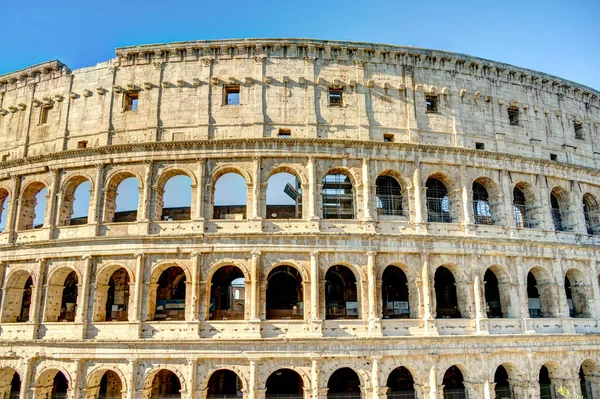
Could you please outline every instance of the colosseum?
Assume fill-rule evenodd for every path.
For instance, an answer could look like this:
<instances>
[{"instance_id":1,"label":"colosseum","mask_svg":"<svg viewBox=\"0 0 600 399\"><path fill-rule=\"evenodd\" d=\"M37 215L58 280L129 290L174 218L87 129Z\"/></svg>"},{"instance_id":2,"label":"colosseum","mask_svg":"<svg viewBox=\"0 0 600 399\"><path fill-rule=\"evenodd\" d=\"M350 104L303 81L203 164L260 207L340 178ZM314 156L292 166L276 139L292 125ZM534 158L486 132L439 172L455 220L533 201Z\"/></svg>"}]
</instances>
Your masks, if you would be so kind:
<instances>
[{"instance_id":1,"label":"colosseum","mask_svg":"<svg viewBox=\"0 0 600 399\"><path fill-rule=\"evenodd\" d=\"M446 399L557 398L559 386L588 399L600 398L600 91L547 74L457 53L377 44L303 39L252 39L183 42L117 48L115 59L73 71L59 61L46 62L0 76L0 288L0 398L138 399L159 398L283 398Z\"/></svg>"}]
</instances>

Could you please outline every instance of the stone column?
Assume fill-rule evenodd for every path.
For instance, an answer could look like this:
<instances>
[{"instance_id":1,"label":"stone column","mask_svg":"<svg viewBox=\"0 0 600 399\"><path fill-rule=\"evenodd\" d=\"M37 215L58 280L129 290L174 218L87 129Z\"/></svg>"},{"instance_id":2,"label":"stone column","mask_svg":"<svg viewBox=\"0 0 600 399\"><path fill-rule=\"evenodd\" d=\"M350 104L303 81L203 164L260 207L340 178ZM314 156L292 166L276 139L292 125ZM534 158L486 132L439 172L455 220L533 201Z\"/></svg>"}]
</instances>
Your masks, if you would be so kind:
<instances>
[{"instance_id":1,"label":"stone column","mask_svg":"<svg viewBox=\"0 0 600 399\"><path fill-rule=\"evenodd\" d=\"M376 291L377 284L375 272L376 258L377 253L374 251L367 251L367 261L368 307L368 328L370 336L381 336L381 321L380 312L377 308L377 289Z\"/></svg>"},{"instance_id":2,"label":"stone column","mask_svg":"<svg viewBox=\"0 0 600 399\"><path fill-rule=\"evenodd\" d=\"M370 159L366 158L363 158L362 163L362 172L363 194L363 204L364 208L363 210L364 214L363 216L365 222L369 222L373 221L370 203L371 194L370 175Z\"/></svg>"},{"instance_id":3,"label":"stone column","mask_svg":"<svg viewBox=\"0 0 600 399\"><path fill-rule=\"evenodd\" d=\"M137 253L134 255L136 259L135 284L133 294L134 299L132 312L129 313L129 318L132 322L136 322L138 323L142 321L142 308L143 290L144 272L145 254L141 253Z\"/></svg>"},{"instance_id":4,"label":"stone column","mask_svg":"<svg viewBox=\"0 0 600 399\"><path fill-rule=\"evenodd\" d=\"M509 174L508 170L505 169L501 171L501 185L502 195L503 211L505 215L506 225L507 227L514 228L516 227L516 223L514 215L513 202L513 188L511 183Z\"/></svg>"},{"instance_id":5,"label":"stone column","mask_svg":"<svg viewBox=\"0 0 600 399\"><path fill-rule=\"evenodd\" d=\"M46 272L47 262L45 258L41 258L37 260L38 264L37 270L39 274L35 278L34 289L32 294L32 298L30 312L30 321L36 324L34 330L35 331L39 328L39 324L41 321L41 315L43 291L44 282L46 277Z\"/></svg>"},{"instance_id":6,"label":"stone column","mask_svg":"<svg viewBox=\"0 0 600 399\"><path fill-rule=\"evenodd\" d=\"M459 177L459 181L461 193L462 201L462 219L461 221L463 225L466 226L473 224L471 200L469 194L471 193L471 189L468 185L466 165L462 164L459 169L460 170ZM465 231L468 229L465 227Z\"/></svg>"},{"instance_id":7,"label":"stone column","mask_svg":"<svg viewBox=\"0 0 600 399\"><path fill-rule=\"evenodd\" d=\"M104 182L103 178L104 174L104 164L97 164L96 169L95 180L92 192L90 194L90 201L88 213L88 224L99 224L101 219L100 212L102 208L102 190L104 186Z\"/></svg>"},{"instance_id":8,"label":"stone column","mask_svg":"<svg viewBox=\"0 0 600 399\"><path fill-rule=\"evenodd\" d=\"M14 241L15 237L18 215L18 210L20 202L21 192L20 194L21 184L21 176L13 176L12 179L13 185L12 183L13 189L12 194L10 198L10 202L8 205L8 210L6 215L6 219L5 230L9 235L9 242Z\"/></svg>"},{"instance_id":9,"label":"stone column","mask_svg":"<svg viewBox=\"0 0 600 399\"><path fill-rule=\"evenodd\" d=\"M549 190L546 186L546 175L537 175L536 196L538 212L536 212L536 217L537 227L545 230L554 231L555 229L552 216L550 201L550 194Z\"/></svg>"},{"instance_id":10,"label":"stone column","mask_svg":"<svg viewBox=\"0 0 600 399\"><path fill-rule=\"evenodd\" d=\"M137 220L139 221L148 222L154 219L154 215L151 215L152 189L153 165L153 161L145 161L145 169L143 187L143 191L140 196L141 203L138 207L138 215Z\"/></svg>"},{"instance_id":11,"label":"stone column","mask_svg":"<svg viewBox=\"0 0 600 399\"><path fill-rule=\"evenodd\" d=\"M188 385L187 396L189 399L193 399L197 397L197 362L193 359L187 359L188 369Z\"/></svg>"},{"instance_id":12,"label":"stone column","mask_svg":"<svg viewBox=\"0 0 600 399\"><path fill-rule=\"evenodd\" d=\"M421 183L420 162L415 162L415 169L413 177L414 202L415 218L414 222L417 224L423 223L425 214L425 207L423 198L422 194L423 194Z\"/></svg>"},{"instance_id":13,"label":"stone column","mask_svg":"<svg viewBox=\"0 0 600 399\"><path fill-rule=\"evenodd\" d=\"M253 159L253 164L252 201L252 219L257 220L263 219L261 218L260 211L261 182L261 172L260 174L261 166L261 157L255 156Z\"/></svg>"},{"instance_id":14,"label":"stone column","mask_svg":"<svg viewBox=\"0 0 600 399\"><path fill-rule=\"evenodd\" d=\"M21 376L21 383L19 395L19 399L28 399L32 397L32 391L31 387L33 375L33 370L34 366L33 365L35 361L35 357L24 360L25 368L23 373Z\"/></svg>"},{"instance_id":15,"label":"stone column","mask_svg":"<svg viewBox=\"0 0 600 399\"><path fill-rule=\"evenodd\" d=\"M48 191L46 196L47 200L44 218L43 227L48 229L48 239L53 239L54 231L56 227L56 217L58 204L60 179L62 172L58 169L51 169L52 179L52 184Z\"/></svg>"},{"instance_id":16,"label":"stone column","mask_svg":"<svg viewBox=\"0 0 600 399\"><path fill-rule=\"evenodd\" d=\"M250 318L251 321L259 321L259 297L260 281L259 283L260 273L259 269L260 267L260 258L261 252L257 250L253 250L251 254L252 258L251 265L251 270L252 290L251 295Z\"/></svg>"},{"instance_id":17,"label":"stone column","mask_svg":"<svg viewBox=\"0 0 600 399\"><path fill-rule=\"evenodd\" d=\"M571 202L569 205L569 209L571 212L571 225L566 227L570 228L573 232L584 235L587 235L587 230L584 212L583 211L583 203L581 194L580 190L580 186L578 181L571 181L571 194L570 198Z\"/></svg>"},{"instance_id":18,"label":"stone column","mask_svg":"<svg viewBox=\"0 0 600 399\"><path fill-rule=\"evenodd\" d=\"M380 389L381 391L379 373L380 375L380 364L381 356L373 356L372 359L371 382L372 380L372 399L380 399Z\"/></svg>"},{"instance_id":19,"label":"stone column","mask_svg":"<svg viewBox=\"0 0 600 399\"><path fill-rule=\"evenodd\" d=\"M136 399L137 386L138 378L137 371L138 373L138 367L137 360L129 359L128 361L128 365L131 375L130 380L128 386L127 395L127 399Z\"/></svg>"},{"instance_id":20,"label":"stone column","mask_svg":"<svg viewBox=\"0 0 600 399\"><path fill-rule=\"evenodd\" d=\"M318 256L320 252L315 250L310 252L310 307L310 335L322 336L322 321L320 317L320 302L319 293L320 289L319 285L320 279L320 272Z\"/></svg>"},{"instance_id":21,"label":"stone column","mask_svg":"<svg viewBox=\"0 0 600 399\"><path fill-rule=\"evenodd\" d=\"M436 314L434 309L432 307L431 297L432 287L430 280L429 259L429 255L425 253L421 253L421 259L422 269L421 273L422 287L422 293L423 313L422 315L424 323L424 334L435 334L437 333L434 325L432 319L434 319Z\"/></svg>"},{"instance_id":22,"label":"stone column","mask_svg":"<svg viewBox=\"0 0 600 399\"><path fill-rule=\"evenodd\" d=\"M312 398L315 399L319 399L319 367L317 358L312 358L311 361L311 378Z\"/></svg>"},{"instance_id":23,"label":"stone column","mask_svg":"<svg viewBox=\"0 0 600 399\"><path fill-rule=\"evenodd\" d=\"M94 263L93 257L90 255L86 255L82 258L85 262L85 267L83 276L83 280L81 286L81 291L79 292L77 314L76 312L75 322L84 323L88 323L88 311L90 291L90 283L93 265ZM84 329L83 329L85 334L85 327Z\"/></svg>"},{"instance_id":24,"label":"stone column","mask_svg":"<svg viewBox=\"0 0 600 399\"><path fill-rule=\"evenodd\" d=\"M319 218L316 214L316 187L315 164L315 158L311 156L308 159L307 167L308 181L308 188L309 186L308 194L308 216L309 220L318 220Z\"/></svg>"},{"instance_id":25,"label":"stone column","mask_svg":"<svg viewBox=\"0 0 600 399\"><path fill-rule=\"evenodd\" d=\"M249 359L250 369L248 396L248 399L258 399L258 372L257 368L258 364L258 359Z\"/></svg>"},{"instance_id":26,"label":"stone column","mask_svg":"<svg viewBox=\"0 0 600 399\"><path fill-rule=\"evenodd\" d=\"M201 274L202 254L199 252L195 252L191 254L192 266L191 296L190 307L190 321L195 322L199 320L200 299L199 290L199 283L201 279Z\"/></svg>"},{"instance_id":27,"label":"stone column","mask_svg":"<svg viewBox=\"0 0 600 399\"><path fill-rule=\"evenodd\" d=\"M205 181L205 167L206 163L205 159L201 158L197 160L197 182L196 195L194 207L195 211L194 220L198 221L202 221L205 219L204 214L204 210L205 192L204 188L206 187Z\"/></svg>"}]
</instances>

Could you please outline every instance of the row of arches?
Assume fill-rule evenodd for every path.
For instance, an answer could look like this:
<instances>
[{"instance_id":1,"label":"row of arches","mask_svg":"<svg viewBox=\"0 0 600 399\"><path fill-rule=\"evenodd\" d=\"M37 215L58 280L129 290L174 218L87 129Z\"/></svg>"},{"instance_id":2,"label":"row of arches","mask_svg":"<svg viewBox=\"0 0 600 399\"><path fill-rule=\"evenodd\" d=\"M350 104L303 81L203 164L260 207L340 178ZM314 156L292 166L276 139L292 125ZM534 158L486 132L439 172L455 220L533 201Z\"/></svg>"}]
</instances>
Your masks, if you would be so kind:
<instances>
[{"instance_id":1,"label":"row of arches","mask_svg":"<svg viewBox=\"0 0 600 399\"><path fill-rule=\"evenodd\" d=\"M311 384L307 377L294 369L284 367L275 369L267 378L264 386L266 398L274 398L301 399L313 397L309 388ZM207 377L204 388L206 399L245 398L250 388L244 378L233 369L223 368L212 371ZM327 398L359 399L368 396L368 389L363 377L352 367L339 367L328 376L325 393ZM88 378L84 394L87 399L123 399L127 397L127 383L122 375L108 367L94 371ZM154 398L180 398L184 389L179 375L168 368L162 368L151 373L144 382L145 397ZM383 391L388 399L410 399L420 397L417 393L418 387L409 368L399 365L388 374ZM68 392L72 387L66 373L58 369L48 369L41 373L35 382L34 390L37 397L60 399L68 397ZM523 383L518 368L512 363L504 363L497 366L492 382L491 397L500 398L524 397L522 391L515 396L516 384ZM473 384L465 379L464 366L456 363L445 370L442 381L437 387L444 399L466 399L470 396L466 385ZM554 398L557 394L557 389L565 379L554 362L548 362L539 369L536 389L540 398ZM22 391L20 374L9 366L0 370L0 393L3 397L18 398ZM594 389L591 382L597 378L594 374L595 364L591 361L585 361L579 368L577 375L581 392L586 399L594 399Z\"/></svg>"},{"instance_id":2,"label":"row of arches","mask_svg":"<svg viewBox=\"0 0 600 399\"><path fill-rule=\"evenodd\" d=\"M192 206L199 200L198 185L193 174L185 169L170 169L158 177L153 189L151 210L144 210L145 204L140 200L142 179L133 172L114 173L107 181L101 215L95 215L99 198L95 198L90 178L79 174L70 178L62 185L56 220L46 218L48 189L43 181L29 182L21 192L16 230L24 230L43 227L46 223L59 226L85 224L99 216L102 223L137 221L139 212L154 221L173 221L207 217L211 219L248 219L247 203L256 195L248 182L249 176L234 167L223 169L214 176L210 188L210 206L208 214L199 214L199 207ZM503 194L497 183L488 177L477 178L466 189L470 197L471 207L461 203L468 201L457 182L444 173L433 173L424 181L424 220L430 222L451 223L460 221L464 212L469 212L470 223L489 225L508 225L509 221L519 228L544 228L546 214L551 216L553 228L557 231L575 231L579 223L584 223L587 234L595 235L600 229L600 210L596 197L588 192L584 193L578 205L574 203L576 197L561 186L551 188L547 201L536 194L536 189L531 183L522 181L512 185L510 215L506 214ZM269 175L267 182L265 211L252 210L253 218L260 212L264 218L289 219L313 217L303 207L303 188L307 188L306 178L291 168L279 168ZM317 186L320 191L322 207L321 216L325 219L357 219L359 211L357 206L359 202L356 177L345 168L334 168L327 172ZM378 219L410 216L409 208L419 207L420 196L410 192L414 189L412 181L393 171L386 171L376 177L374 191ZM7 218L10 196L7 187L0 187L1 229Z\"/></svg>"},{"instance_id":3,"label":"row of arches","mask_svg":"<svg viewBox=\"0 0 600 399\"><path fill-rule=\"evenodd\" d=\"M520 302L521 293L505 269L494 265L485 271L481 288L483 312L489 318L544 317L565 317L560 307L563 294L571 317L593 317L592 303L593 291L582 272L577 269L569 269L564 276L564 293L560 293L550 273L541 267L533 267L527 272L525 305ZM147 302L146 321L166 321L189 320L189 306L192 287L185 269L180 266L167 264L151 272L148 292L142 294ZM246 289L248 274L238 265L230 264L218 267L212 274L205 288L206 302L204 318L208 320L247 320L251 293ZM306 319L310 316L305 305L305 277L295 265L285 264L271 268L264 282L265 319L270 320ZM130 292L134 278L126 268L113 265L100 269L95 278L94 289L91 294L92 311L91 322L117 321L132 321L133 296ZM380 319L419 318L421 302L417 276L410 274L408 269L400 265L388 265L382 272L377 298ZM324 319L362 319L360 302L368 299L362 296L360 275L350 266L338 264L327 269L323 286ZM473 318L471 307L476 297L456 266L447 265L436 268L433 274L433 301L436 318ZM80 278L73 268L63 267L50 274L46 288L43 322L75 321L80 302ZM6 276L0 322L5 323L33 322L32 307L35 289L34 276L25 270L18 270ZM520 314L523 310L524 305L528 311L528 315Z\"/></svg>"}]
</instances>

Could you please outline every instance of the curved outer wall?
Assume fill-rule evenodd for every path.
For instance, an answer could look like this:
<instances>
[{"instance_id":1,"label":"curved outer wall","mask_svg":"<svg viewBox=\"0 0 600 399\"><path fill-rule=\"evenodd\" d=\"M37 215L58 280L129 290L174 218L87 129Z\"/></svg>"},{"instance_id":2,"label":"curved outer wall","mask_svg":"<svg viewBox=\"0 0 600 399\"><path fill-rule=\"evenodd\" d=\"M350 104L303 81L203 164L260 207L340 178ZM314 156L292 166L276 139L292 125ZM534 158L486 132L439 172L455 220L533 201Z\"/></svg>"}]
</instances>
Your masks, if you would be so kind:
<instances>
[{"instance_id":1,"label":"curved outer wall","mask_svg":"<svg viewBox=\"0 0 600 399\"><path fill-rule=\"evenodd\" d=\"M493 397L495 367L505 364L515 398L539 397L538 372L546 364L553 383L580 393L578 372L583 363L587 380L600 398L600 289L600 238L594 230L595 216L584 215L583 200L600 197L600 105L597 91L550 75L459 54L405 47L295 39L179 43L120 48L115 59L73 72L56 60L0 76L0 196L6 210L6 227L0 235L2 295L0 305L0 366L20 373L22 398L43 397L48 393L47 372L61 370L68 380L70 398L97 397L98 370L112 369L122 378L123 398L148 397L156 371L167 368L179 376L182 397L205 398L208 379L215 369L230 369L241 377L244 398L268 397L267 377L280 368L294 368L302 378L305 398L326 398L329 377L339 367L351 367L358 373L363 398L385 398L387 378L394 368L403 366L412 371L417 398L442 398L444 373L452 364L460 367L470 399ZM279 264L294 267L302 277L303 313L299 320L268 320L265 302L269 272ZM246 280L244 320L210 320L211 278L224 265L238 266ZM266 193L268 177L279 170L296 174L302 186L302 216L297 219L271 219L267 213ZM358 319L328 320L326 273L334 264L347 266L356 277ZM182 267L186 278L184 321L153 321L159 275L171 266ZM214 219L214 182L226 172L235 172L246 178L246 218ZM323 177L332 172L348 175L355 214L349 219L326 219L323 210ZM400 267L408 279L410 318L384 319L383 273L388 264ZM161 221L164 181L181 173L192 179L191 220ZM108 275L123 266L129 277L128 321L100 322ZM115 186L128 175L138 179L140 200L135 221L113 223ZM443 265L454 275L461 318L441 318L436 307L435 273ZM381 175L393 176L402 188L403 214L385 216L378 207L376 181ZM73 182L89 181L91 195L87 224L68 225ZM448 188L449 218L445 224L431 217L426 186L432 176ZM78 278L73 322L55 322L66 276L73 270ZM503 318L487 318L484 275L490 268L498 276ZM472 204L474 181L481 182L489 194L493 223L481 223ZM23 281L12 283L29 274L33 282L29 321L15 322L15 301L23 295ZM31 229L32 195L42 186L48 190L43 227ZM536 278L544 317L530 318L527 279L530 269ZM530 226L520 225L513 207L515 186L523 191L530 208ZM239 89L240 105L224 105L227 89ZM552 192L560 204L561 228L553 221ZM11 373L0 374L0 393L9 392ZM126 110L127 95L137 94L138 110ZM342 91L342 105L331 104L330 92ZM569 277L572 299L565 295L565 276ZM576 318L568 315L571 302L580 310ZM508 115L517 111L517 122Z\"/></svg>"}]
</instances>

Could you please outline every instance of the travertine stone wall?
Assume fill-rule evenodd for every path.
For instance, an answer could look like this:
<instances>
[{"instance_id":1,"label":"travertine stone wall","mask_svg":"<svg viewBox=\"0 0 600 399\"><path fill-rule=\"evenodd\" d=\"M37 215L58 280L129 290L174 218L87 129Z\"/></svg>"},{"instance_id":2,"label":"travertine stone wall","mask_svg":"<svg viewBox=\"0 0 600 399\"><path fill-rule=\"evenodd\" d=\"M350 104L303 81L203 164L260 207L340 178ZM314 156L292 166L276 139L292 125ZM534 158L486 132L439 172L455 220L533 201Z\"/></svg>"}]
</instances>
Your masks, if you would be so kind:
<instances>
[{"instance_id":1,"label":"travertine stone wall","mask_svg":"<svg viewBox=\"0 0 600 399\"><path fill-rule=\"evenodd\" d=\"M21 379L20 398L49 397L58 370L67 378L69 398L97 398L103 374L110 369L109 392L129 399L150 397L154 378L161 369L176 373L183 398L205 398L210 377L217 370L233 370L241 379L244 398L258 399L269 395L268 376L282 368L294 369L302 378L305 398L326 398L329 377L341 367L350 367L359 375L362 398L387 398L387 376L400 365L412 372L416 398L443 398L443 374L454 364L462 371L469 398L493 398L495 369L505 366L514 398L539 398L539 368L547 366L552 382L580 393L579 369L600 397L600 222L597 208L584 210L584 200L600 199L600 105L597 91L547 74L459 54L415 48L314 40L278 39L175 43L117 49L117 57L96 66L72 71L57 60L0 76L0 209L7 209L0 242L0 397L8 397L15 370ZM296 269L302 278L303 312L299 320L268 320L266 300L269 273L282 264ZM223 266L237 266L245 278L244 309L242 320L209 320L212 277ZM326 273L335 264L348 267L357 281L358 319L328 319L326 312ZM302 216L297 219L272 219L267 213L267 181L279 171L296 175L302 192ZM229 171L241 175L246 183L246 219L214 219L214 183ZM160 274L176 265L185 274L184 320L154 320ZM322 178L331 173L344 173L352 183L353 218L324 219ZM384 319L383 274L387 267L401 268L408 282L410 318ZM161 221L166 181L179 174L192 179L190 220ZM437 313L435 273L443 265L454 277L461 319L446 319ZM114 223L117 188L129 176L138 180L139 200L132 222ZM377 201L377 177L392 176L401 187L404 214L384 215ZM447 187L450 223L430 222L426 183L433 176ZM87 223L70 225L76 188L85 181L91 183ZM498 278L502 318L487 318L485 294L488 269ZM116 271L120 305L126 305L126 321L105 321L110 280ZM479 223L473 207L473 183L480 183L487 189L493 224ZM73 322L62 322L65 281L72 271L78 277ZM535 276L543 318L530 318L527 285L528 272ZM513 207L515 187L525 193L531 227L520 226ZM34 227L36 193L47 190L43 224ZM239 87L240 105L224 105L226 89ZM329 90L342 90L343 106L330 106ZM125 110L126 94L138 94L138 110ZM553 218L552 193L559 203L562 229ZM32 293L24 321L20 323L26 291ZM437 99L436 112L427 112L427 95ZM507 108L518 111L518 124L511 125ZM280 129L289 129L292 137L279 137ZM565 277L569 280L571 300L566 297ZM129 298L122 294L129 283Z\"/></svg>"}]
</instances>

